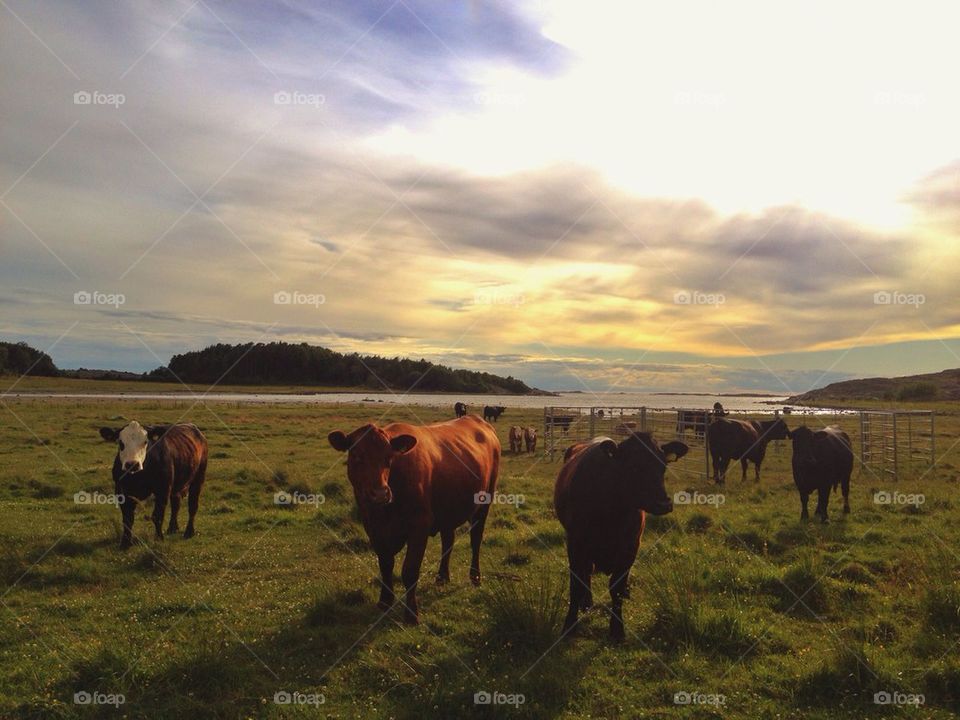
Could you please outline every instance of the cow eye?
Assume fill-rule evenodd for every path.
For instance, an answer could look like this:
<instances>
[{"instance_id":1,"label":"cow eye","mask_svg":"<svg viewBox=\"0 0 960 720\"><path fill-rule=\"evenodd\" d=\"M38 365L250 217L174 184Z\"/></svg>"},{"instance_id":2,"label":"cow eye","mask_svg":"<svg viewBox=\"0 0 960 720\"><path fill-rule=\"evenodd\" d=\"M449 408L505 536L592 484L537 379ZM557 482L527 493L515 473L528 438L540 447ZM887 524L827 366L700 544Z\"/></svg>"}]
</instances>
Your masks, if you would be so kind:
<instances>
[{"instance_id":1,"label":"cow eye","mask_svg":"<svg viewBox=\"0 0 960 720\"><path fill-rule=\"evenodd\" d=\"M119 443L119 448L121 451L125 449L125 446L123 442L121 440Z\"/></svg>"}]
</instances>

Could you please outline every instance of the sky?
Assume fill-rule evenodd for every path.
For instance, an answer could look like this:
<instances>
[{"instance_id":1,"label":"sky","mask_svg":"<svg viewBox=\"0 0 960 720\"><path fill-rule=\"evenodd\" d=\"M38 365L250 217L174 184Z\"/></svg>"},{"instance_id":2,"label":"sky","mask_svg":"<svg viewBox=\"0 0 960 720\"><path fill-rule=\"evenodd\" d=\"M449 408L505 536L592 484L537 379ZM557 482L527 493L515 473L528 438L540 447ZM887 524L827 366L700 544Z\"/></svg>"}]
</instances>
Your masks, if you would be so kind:
<instances>
[{"instance_id":1,"label":"sky","mask_svg":"<svg viewBox=\"0 0 960 720\"><path fill-rule=\"evenodd\" d=\"M27 342L50 354L59 366L149 371L175 354L217 342L306 341L343 351L414 357L519 377L542 389L796 393L851 377L913 374L960 366L960 162L959 7L954 3L612 2L301 1L67 2L2 0L0 15L0 339Z\"/></svg>"}]
</instances>

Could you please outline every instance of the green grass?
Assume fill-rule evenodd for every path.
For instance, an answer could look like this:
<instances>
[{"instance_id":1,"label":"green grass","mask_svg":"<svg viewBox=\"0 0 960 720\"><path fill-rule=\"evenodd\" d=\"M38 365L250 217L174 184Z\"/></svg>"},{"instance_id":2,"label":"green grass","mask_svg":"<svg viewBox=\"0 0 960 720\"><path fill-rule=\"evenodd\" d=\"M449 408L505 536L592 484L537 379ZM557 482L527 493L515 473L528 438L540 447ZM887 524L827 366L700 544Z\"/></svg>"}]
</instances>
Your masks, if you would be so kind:
<instances>
[{"instance_id":1,"label":"green grass","mask_svg":"<svg viewBox=\"0 0 960 720\"><path fill-rule=\"evenodd\" d=\"M428 546L419 595L422 625L405 627L399 607L384 616L377 609L377 565L358 519L342 456L327 445L326 433L375 419L429 421L448 417L448 409L198 404L183 419L199 423L210 440L211 458L194 539L152 540L147 506L135 520L143 541L126 553L118 552L119 512L110 505L75 505L74 492L111 492L112 447L100 441L96 428L121 416L154 423L179 421L191 404L180 401L47 400L7 398L0 412L0 718L229 718L674 717L783 718L952 717L960 707L960 529L954 520L960 456L951 446L960 429L956 406L939 404L937 448L948 453L932 475L899 483L897 490L927 496L919 512L872 503L879 480L854 476L849 517L841 515L839 496L830 497L831 524L801 523L786 442L770 448L760 486L730 474L722 506L677 506L671 516L650 519L624 605L627 642L609 642L606 576L593 577L595 607L584 615L574 638L557 642L567 599L565 537L552 512L552 489L559 463L527 455L503 455L503 491L525 495L525 505L492 507L481 560L485 583L477 589L468 581L469 535L458 532L447 586L433 584L440 549L437 537ZM716 492L697 472L703 459L691 455L672 467L667 489ZM923 709L878 708L872 696L882 690L926 695ZM526 696L521 707L474 706L473 694L483 690ZM280 490L323 494L319 506L277 507L272 495ZM74 705L74 692L123 693L122 708ZM675 706L677 691L723 695L723 706ZM274 694L285 691L324 697L323 707L274 704ZM503 444L510 424L538 424L540 412L512 410L498 426Z\"/></svg>"}]
</instances>

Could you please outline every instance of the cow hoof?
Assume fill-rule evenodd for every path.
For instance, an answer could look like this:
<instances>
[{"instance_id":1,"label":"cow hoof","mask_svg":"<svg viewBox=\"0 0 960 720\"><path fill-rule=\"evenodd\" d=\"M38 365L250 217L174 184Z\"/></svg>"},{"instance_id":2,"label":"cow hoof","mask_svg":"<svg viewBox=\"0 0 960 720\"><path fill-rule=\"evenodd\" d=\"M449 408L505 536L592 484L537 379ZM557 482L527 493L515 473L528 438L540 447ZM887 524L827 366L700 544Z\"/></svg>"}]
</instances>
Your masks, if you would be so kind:
<instances>
[{"instance_id":1,"label":"cow hoof","mask_svg":"<svg viewBox=\"0 0 960 720\"><path fill-rule=\"evenodd\" d=\"M845 506L843 510L844 515L845 514L849 514L851 511L849 507L850 506Z\"/></svg>"},{"instance_id":2,"label":"cow hoof","mask_svg":"<svg viewBox=\"0 0 960 720\"><path fill-rule=\"evenodd\" d=\"M183 534L183 539L189 539L195 536L195 532L192 528L188 528Z\"/></svg>"},{"instance_id":3,"label":"cow hoof","mask_svg":"<svg viewBox=\"0 0 960 720\"><path fill-rule=\"evenodd\" d=\"M471 582L475 587L479 587L481 584L481 577L479 574L473 575L475 574L471 574Z\"/></svg>"},{"instance_id":4,"label":"cow hoof","mask_svg":"<svg viewBox=\"0 0 960 720\"><path fill-rule=\"evenodd\" d=\"M617 629L611 628L610 633L610 638L612 642L619 643L623 643L626 638L624 629L622 628Z\"/></svg>"},{"instance_id":5,"label":"cow hoof","mask_svg":"<svg viewBox=\"0 0 960 720\"><path fill-rule=\"evenodd\" d=\"M436 585L441 586L446 584L450 582L450 578L449 575L440 575L438 574L435 579Z\"/></svg>"},{"instance_id":6,"label":"cow hoof","mask_svg":"<svg viewBox=\"0 0 960 720\"><path fill-rule=\"evenodd\" d=\"M171 526L167 528L166 533L168 535L180 533L178 527L174 526Z\"/></svg>"},{"instance_id":7,"label":"cow hoof","mask_svg":"<svg viewBox=\"0 0 960 720\"><path fill-rule=\"evenodd\" d=\"M121 542L119 546L120 551L124 551L129 550L132 544L132 543L128 541L126 542Z\"/></svg>"},{"instance_id":8,"label":"cow hoof","mask_svg":"<svg viewBox=\"0 0 960 720\"><path fill-rule=\"evenodd\" d=\"M393 605L393 600L388 600L380 599L377 603L377 608L382 611L386 611L390 609Z\"/></svg>"},{"instance_id":9,"label":"cow hoof","mask_svg":"<svg viewBox=\"0 0 960 720\"><path fill-rule=\"evenodd\" d=\"M417 615L413 615L405 614L404 619L404 623L408 625L419 625L419 619Z\"/></svg>"}]
</instances>

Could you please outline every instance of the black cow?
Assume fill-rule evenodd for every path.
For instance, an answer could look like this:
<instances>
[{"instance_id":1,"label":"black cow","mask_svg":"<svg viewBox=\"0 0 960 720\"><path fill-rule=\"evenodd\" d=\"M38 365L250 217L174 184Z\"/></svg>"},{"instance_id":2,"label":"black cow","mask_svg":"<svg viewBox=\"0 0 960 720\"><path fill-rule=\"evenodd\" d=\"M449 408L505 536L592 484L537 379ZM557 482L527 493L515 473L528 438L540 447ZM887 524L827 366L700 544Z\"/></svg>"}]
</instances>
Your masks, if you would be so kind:
<instances>
[{"instance_id":1,"label":"black cow","mask_svg":"<svg viewBox=\"0 0 960 720\"><path fill-rule=\"evenodd\" d=\"M454 410L457 418L465 416L468 412L467 405L462 402L456 402L454 406Z\"/></svg>"},{"instance_id":2,"label":"black cow","mask_svg":"<svg viewBox=\"0 0 960 720\"><path fill-rule=\"evenodd\" d=\"M496 422L506 409L504 406L485 406L483 413L484 420Z\"/></svg>"},{"instance_id":3,"label":"black cow","mask_svg":"<svg viewBox=\"0 0 960 720\"><path fill-rule=\"evenodd\" d=\"M710 416L710 412L703 410L678 410L677 425L676 430L678 435L683 437L686 430L692 428L697 439L701 439L704 437Z\"/></svg>"},{"instance_id":4,"label":"black cow","mask_svg":"<svg viewBox=\"0 0 960 720\"><path fill-rule=\"evenodd\" d=\"M789 438L789 429L782 419L763 421L746 421L723 418L712 421L707 430L707 439L713 466L714 480L716 484L724 485L726 472L731 460L739 460L742 468L742 481L746 480L747 467L748 461L755 463L755 479L759 482L761 465L765 456L768 441Z\"/></svg>"},{"instance_id":5,"label":"black cow","mask_svg":"<svg viewBox=\"0 0 960 720\"><path fill-rule=\"evenodd\" d=\"M571 415L556 415L551 417L546 417L546 426L552 428L558 428L563 433L569 432L569 426L573 423L574 417Z\"/></svg>"},{"instance_id":6,"label":"black cow","mask_svg":"<svg viewBox=\"0 0 960 720\"><path fill-rule=\"evenodd\" d=\"M824 523L828 522L827 508L831 487L835 492L839 484L842 490L845 514L850 513L849 498L849 487L854 461L854 457L849 436L839 428L829 427L816 431L802 425L791 432L793 448L792 463L794 480L799 492L802 506L801 519L808 519L808 497L815 489L818 493L815 513Z\"/></svg>"},{"instance_id":7,"label":"black cow","mask_svg":"<svg viewBox=\"0 0 960 720\"><path fill-rule=\"evenodd\" d=\"M629 572L636 558L645 522L645 511L660 515L672 512L673 504L665 489L664 478L667 463L684 456L689 449L683 442L671 441L660 447L649 433L634 433L619 443L609 438L598 438L591 442L574 445L565 451L565 462L556 479L554 502L557 515L566 532L567 550L570 573L570 603L563 629L565 635L575 626L579 611L591 603L590 579L593 572L610 573L609 590L611 598L610 634L615 640L623 639L622 601L626 594Z\"/></svg>"},{"instance_id":8,"label":"black cow","mask_svg":"<svg viewBox=\"0 0 960 720\"><path fill-rule=\"evenodd\" d=\"M122 515L123 529L121 548L128 548L132 542L132 529L137 505L153 494L154 498L153 520L156 540L163 540L162 524L168 499L171 506L171 514L167 533L178 532L177 517L182 496L188 494L188 523L183 535L185 539L194 536L194 522L205 477L208 454L207 441L203 434L194 424L143 426L133 421L119 429L101 427L99 433L104 440L118 443L118 450L113 464L112 473Z\"/></svg>"}]
</instances>

